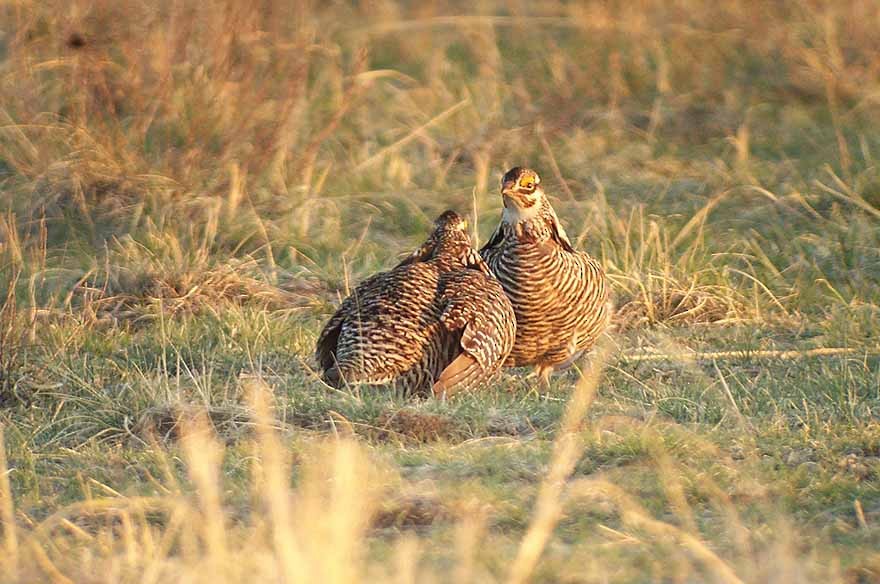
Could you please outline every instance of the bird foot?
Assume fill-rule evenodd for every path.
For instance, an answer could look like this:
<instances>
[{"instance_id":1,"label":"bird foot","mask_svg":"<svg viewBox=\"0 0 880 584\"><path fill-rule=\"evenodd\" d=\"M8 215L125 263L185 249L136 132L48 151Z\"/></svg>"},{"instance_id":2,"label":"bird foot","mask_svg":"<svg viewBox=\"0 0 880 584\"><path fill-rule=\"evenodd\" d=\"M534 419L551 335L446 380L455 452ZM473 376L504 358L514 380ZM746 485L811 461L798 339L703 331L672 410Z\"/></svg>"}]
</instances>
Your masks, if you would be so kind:
<instances>
[{"instance_id":1,"label":"bird foot","mask_svg":"<svg viewBox=\"0 0 880 584\"><path fill-rule=\"evenodd\" d=\"M526 376L526 379L531 379L536 378L538 381L536 390L539 388L545 392L550 389L550 377L553 372L553 366L543 365L536 365L534 369L530 374Z\"/></svg>"}]
</instances>

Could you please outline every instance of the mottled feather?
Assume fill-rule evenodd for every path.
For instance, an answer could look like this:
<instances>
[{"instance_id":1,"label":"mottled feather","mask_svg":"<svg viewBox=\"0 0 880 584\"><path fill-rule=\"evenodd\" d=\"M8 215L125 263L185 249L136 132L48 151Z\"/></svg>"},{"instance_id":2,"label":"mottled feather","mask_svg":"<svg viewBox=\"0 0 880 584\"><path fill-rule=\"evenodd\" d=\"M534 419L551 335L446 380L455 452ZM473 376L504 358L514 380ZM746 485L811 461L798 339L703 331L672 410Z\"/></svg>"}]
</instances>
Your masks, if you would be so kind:
<instances>
[{"instance_id":1,"label":"mottled feather","mask_svg":"<svg viewBox=\"0 0 880 584\"><path fill-rule=\"evenodd\" d=\"M515 314L500 284L494 279L480 256L471 246L461 218L456 213L446 212L436 222L431 238L393 269L373 276L359 285L327 322L316 343L316 359L328 383L338 387L347 383L392 384L409 392L428 393L436 388L436 382L442 378L444 395L477 387L498 371L512 347L515 334ZM475 364L444 374L452 362L458 367L467 360L456 360L462 354L472 355Z\"/></svg>"}]
</instances>

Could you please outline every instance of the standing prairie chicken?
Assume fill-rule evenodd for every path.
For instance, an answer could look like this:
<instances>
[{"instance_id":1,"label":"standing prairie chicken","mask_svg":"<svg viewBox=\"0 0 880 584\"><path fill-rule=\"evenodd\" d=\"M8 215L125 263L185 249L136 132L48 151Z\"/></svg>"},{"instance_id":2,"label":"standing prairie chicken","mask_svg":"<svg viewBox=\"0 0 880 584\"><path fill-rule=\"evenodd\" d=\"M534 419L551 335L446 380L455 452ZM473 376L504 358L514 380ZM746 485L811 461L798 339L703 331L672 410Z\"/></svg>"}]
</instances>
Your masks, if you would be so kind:
<instances>
[{"instance_id":1,"label":"standing prairie chicken","mask_svg":"<svg viewBox=\"0 0 880 584\"><path fill-rule=\"evenodd\" d=\"M431 391L438 397L477 387L498 371L510 352L515 338L515 316L511 305L499 283L491 276L484 262L470 243L465 221L451 210L437 217L430 239L392 270L374 275L363 282L343 302L326 324L317 341L316 359L328 384L338 388L346 383L391 384L407 392L426 393Z\"/></svg>"},{"instance_id":2,"label":"standing prairie chicken","mask_svg":"<svg viewBox=\"0 0 880 584\"><path fill-rule=\"evenodd\" d=\"M537 374L546 382L554 369L567 367L581 354L592 347L607 326L611 313L606 277L601 266L586 253L575 251L540 185L540 178L534 170L516 167L504 174L501 186L504 207L500 224L480 252L512 302L517 320L515 344L505 364L509 366L535 365Z\"/></svg>"}]
</instances>

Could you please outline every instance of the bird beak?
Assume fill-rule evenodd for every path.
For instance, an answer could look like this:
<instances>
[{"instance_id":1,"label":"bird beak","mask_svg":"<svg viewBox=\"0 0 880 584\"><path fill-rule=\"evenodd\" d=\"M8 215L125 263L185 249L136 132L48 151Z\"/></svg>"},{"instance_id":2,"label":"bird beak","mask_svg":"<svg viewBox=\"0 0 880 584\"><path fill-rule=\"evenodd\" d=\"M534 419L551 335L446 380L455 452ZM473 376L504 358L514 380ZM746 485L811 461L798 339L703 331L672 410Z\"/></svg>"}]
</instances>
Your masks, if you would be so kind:
<instances>
[{"instance_id":1,"label":"bird beak","mask_svg":"<svg viewBox=\"0 0 880 584\"><path fill-rule=\"evenodd\" d=\"M516 190L511 188L507 190L502 193L502 197L503 203L505 208L517 208L523 206L522 195Z\"/></svg>"},{"instance_id":2,"label":"bird beak","mask_svg":"<svg viewBox=\"0 0 880 584\"><path fill-rule=\"evenodd\" d=\"M510 195L515 192L515 188L518 186L515 180L506 180L502 185L501 191L503 195Z\"/></svg>"}]
</instances>

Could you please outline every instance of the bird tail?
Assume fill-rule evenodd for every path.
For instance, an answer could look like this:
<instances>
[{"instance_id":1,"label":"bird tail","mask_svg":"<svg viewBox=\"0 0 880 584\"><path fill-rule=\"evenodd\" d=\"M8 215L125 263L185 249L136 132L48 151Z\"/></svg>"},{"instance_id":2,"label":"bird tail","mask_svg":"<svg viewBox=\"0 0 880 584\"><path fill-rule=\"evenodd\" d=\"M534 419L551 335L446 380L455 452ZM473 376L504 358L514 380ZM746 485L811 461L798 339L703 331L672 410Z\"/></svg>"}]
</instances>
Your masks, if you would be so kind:
<instances>
[{"instance_id":1,"label":"bird tail","mask_svg":"<svg viewBox=\"0 0 880 584\"><path fill-rule=\"evenodd\" d=\"M353 367L346 364L337 363L323 372L323 381L332 387L339 389L349 385L357 384L365 380L365 375L363 369L358 367Z\"/></svg>"},{"instance_id":2,"label":"bird tail","mask_svg":"<svg viewBox=\"0 0 880 584\"><path fill-rule=\"evenodd\" d=\"M343 377L338 367L334 365L324 371L322 378L326 384L337 389L341 387L344 383Z\"/></svg>"},{"instance_id":3,"label":"bird tail","mask_svg":"<svg viewBox=\"0 0 880 584\"><path fill-rule=\"evenodd\" d=\"M432 388L433 395L438 398L448 397L455 393L472 388L480 382L485 376L485 372L476 359L464 351L457 357L443 370Z\"/></svg>"}]
</instances>

